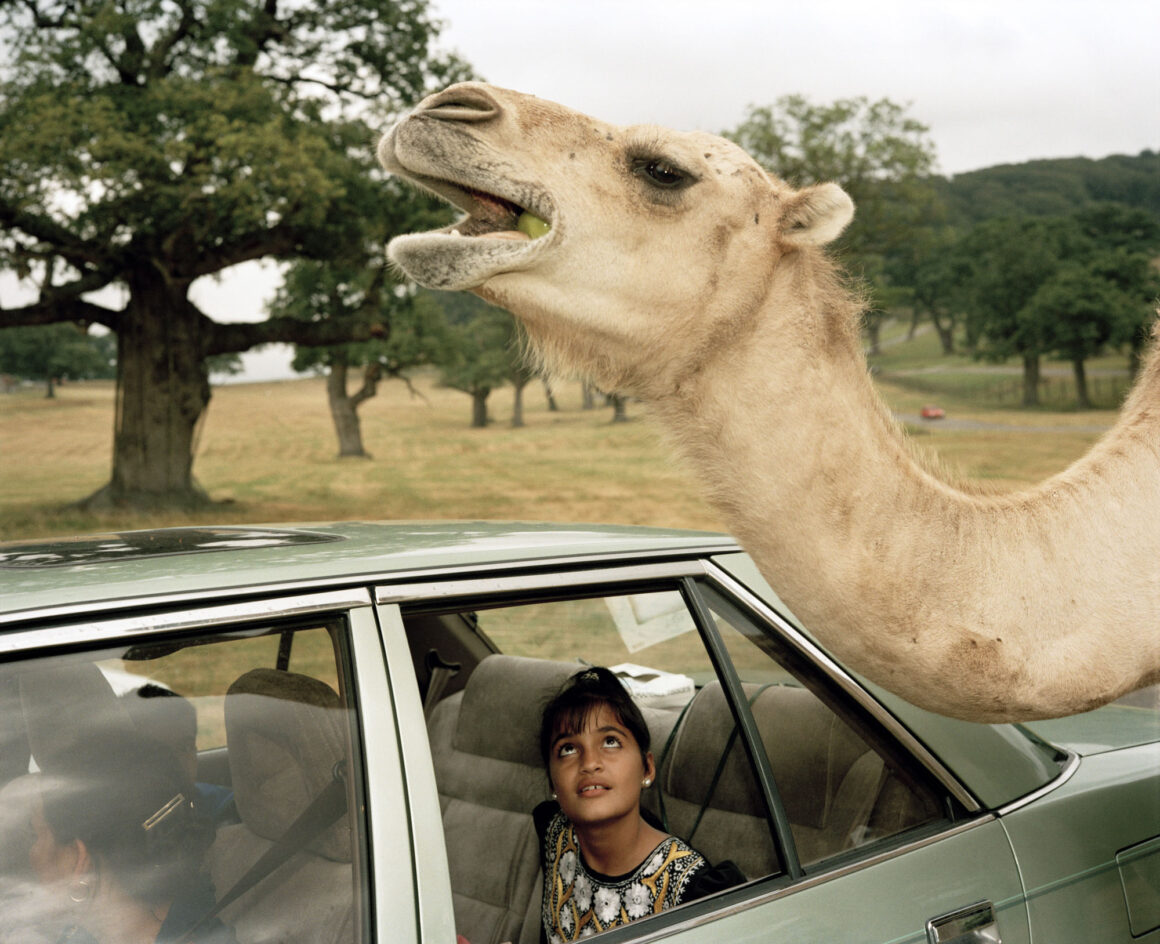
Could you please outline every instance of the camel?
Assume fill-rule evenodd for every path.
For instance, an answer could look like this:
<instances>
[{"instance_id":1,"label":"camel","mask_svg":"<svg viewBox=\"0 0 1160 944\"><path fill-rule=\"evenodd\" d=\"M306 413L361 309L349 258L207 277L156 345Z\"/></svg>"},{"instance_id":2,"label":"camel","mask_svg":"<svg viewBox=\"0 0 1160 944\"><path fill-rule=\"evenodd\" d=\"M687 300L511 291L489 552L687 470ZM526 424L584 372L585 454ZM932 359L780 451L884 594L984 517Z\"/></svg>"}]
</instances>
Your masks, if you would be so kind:
<instances>
[{"instance_id":1,"label":"camel","mask_svg":"<svg viewBox=\"0 0 1160 944\"><path fill-rule=\"evenodd\" d=\"M378 153L384 168L460 208L466 216L450 228L392 239L387 255L408 276L425 287L470 291L512 312L523 325L534 353L551 372L577 374L645 401L733 533L789 609L844 664L917 705L948 716L983 722L1031 720L1083 712L1160 680L1160 348L1156 343L1115 427L1070 469L1024 492L1001 496L952 482L914 449L872 386L859 336L860 305L823 249L853 218L852 200L832 182L794 190L723 138L650 126L614 126L528 95L480 84L458 84L428 98L384 135Z\"/></svg>"}]
</instances>

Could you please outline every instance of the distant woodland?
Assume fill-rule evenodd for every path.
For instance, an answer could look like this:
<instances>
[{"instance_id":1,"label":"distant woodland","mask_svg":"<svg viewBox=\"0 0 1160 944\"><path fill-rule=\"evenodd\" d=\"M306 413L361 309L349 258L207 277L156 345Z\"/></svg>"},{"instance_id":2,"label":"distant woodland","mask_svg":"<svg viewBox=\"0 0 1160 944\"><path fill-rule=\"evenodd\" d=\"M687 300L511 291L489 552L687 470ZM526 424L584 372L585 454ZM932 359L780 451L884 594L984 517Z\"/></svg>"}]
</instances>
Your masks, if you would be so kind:
<instances>
[{"instance_id":1,"label":"distant woodland","mask_svg":"<svg viewBox=\"0 0 1160 944\"><path fill-rule=\"evenodd\" d=\"M1160 152L1146 150L1135 156L1115 155L1100 159L1076 158L1046 159L1017 164L1000 165L934 180L946 207L949 224L965 226L991 218L1017 216L1066 216L1092 203L1117 202L1160 215Z\"/></svg>"}]
</instances>

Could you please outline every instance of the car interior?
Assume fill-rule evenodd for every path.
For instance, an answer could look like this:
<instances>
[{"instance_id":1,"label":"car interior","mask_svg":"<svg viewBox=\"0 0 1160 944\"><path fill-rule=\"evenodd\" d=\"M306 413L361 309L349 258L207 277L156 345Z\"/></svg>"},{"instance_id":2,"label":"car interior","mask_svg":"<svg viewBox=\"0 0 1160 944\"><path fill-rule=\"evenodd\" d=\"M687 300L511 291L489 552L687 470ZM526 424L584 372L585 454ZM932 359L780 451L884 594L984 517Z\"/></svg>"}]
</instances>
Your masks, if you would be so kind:
<instances>
[{"instance_id":1,"label":"car interior","mask_svg":"<svg viewBox=\"0 0 1160 944\"><path fill-rule=\"evenodd\" d=\"M351 810L360 810L357 717L342 658L343 622L324 625L248 627L243 632L0 667L1 759L9 776L0 789L0 850L26 849L31 783L93 725L140 726L140 704L132 702L143 679L154 679L197 706L196 781L208 794L229 795L205 859L219 899L213 913L233 928L239 944L358 941L366 912L366 843ZM535 944L540 936L541 861L530 810L551 795L538 742L541 708L592 654L607 661L616 651L566 642L577 651L548 658L555 634L546 631L544 643L500 652L505 609L477 605L404 610L404 622L424 710L441 809L457 931L473 944ZM762 740L802 865L811 865L947 816L937 794L879 748L792 674L765 658L769 671L742 673L743 691ZM641 802L667 828L714 862L731 859L750 881L784 874L765 799L720 681L702 651L688 677L636 665L637 675L685 678L689 686L675 696L637 699L649 726L658 775ZM26 861L0 854L0 909L42 929L53 925ZM598 598L586 601L612 625L628 598ZM688 644L688 628L668 629L670 647ZM665 645L647 645L622 654L645 660ZM585 624L576 639L600 637ZM172 699L152 698L154 713Z\"/></svg>"}]
</instances>

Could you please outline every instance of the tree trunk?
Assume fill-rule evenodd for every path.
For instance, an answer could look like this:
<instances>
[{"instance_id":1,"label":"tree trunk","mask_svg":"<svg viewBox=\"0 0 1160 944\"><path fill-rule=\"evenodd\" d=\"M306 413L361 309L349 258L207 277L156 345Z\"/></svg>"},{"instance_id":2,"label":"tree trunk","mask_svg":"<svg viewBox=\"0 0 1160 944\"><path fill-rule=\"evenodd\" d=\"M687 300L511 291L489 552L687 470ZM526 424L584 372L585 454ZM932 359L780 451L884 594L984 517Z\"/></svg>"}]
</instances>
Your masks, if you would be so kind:
<instances>
[{"instance_id":1,"label":"tree trunk","mask_svg":"<svg viewBox=\"0 0 1160 944\"><path fill-rule=\"evenodd\" d=\"M945 356L949 356L955 354L954 345L954 322L953 318L948 318L945 322L933 311L930 315L931 321L935 329L941 343L942 351Z\"/></svg>"},{"instance_id":2,"label":"tree trunk","mask_svg":"<svg viewBox=\"0 0 1160 944\"><path fill-rule=\"evenodd\" d=\"M511 426L514 428L522 428L525 424L523 414L523 394L526 384L517 380L513 380L514 395L513 400L513 409L511 419Z\"/></svg>"},{"instance_id":3,"label":"tree trunk","mask_svg":"<svg viewBox=\"0 0 1160 944\"><path fill-rule=\"evenodd\" d=\"M546 397L549 412L559 412L559 407L554 395L550 381L545 377L541 378Z\"/></svg>"},{"instance_id":4,"label":"tree trunk","mask_svg":"<svg viewBox=\"0 0 1160 944\"><path fill-rule=\"evenodd\" d=\"M590 410L595 408L595 387L590 383L586 381L582 383L582 410Z\"/></svg>"},{"instance_id":5,"label":"tree trunk","mask_svg":"<svg viewBox=\"0 0 1160 944\"><path fill-rule=\"evenodd\" d=\"M364 370L364 386L352 397L347 392L348 364L336 356L327 375L327 388L328 402L339 445L339 457L372 458L365 450L361 436L361 425L357 410L361 403L375 395L380 374L379 364L369 364Z\"/></svg>"},{"instance_id":6,"label":"tree trunk","mask_svg":"<svg viewBox=\"0 0 1160 944\"><path fill-rule=\"evenodd\" d=\"M55 382L53 376L46 377L46 387L45 398L52 399L56 397L55 390Z\"/></svg>"},{"instance_id":7,"label":"tree trunk","mask_svg":"<svg viewBox=\"0 0 1160 944\"><path fill-rule=\"evenodd\" d=\"M169 280L152 266L129 275L129 301L118 322L116 402L112 475L109 484L81 503L86 506L193 507L205 505L209 499L192 477L195 434L211 395L203 348L204 317L187 300L189 282Z\"/></svg>"},{"instance_id":8,"label":"tree trunk","mask_svg":"<svg viewBox=\"0 0 1160 944\"><path fill-rule=\"evenodd\" d=\"M1038 355L1023 355L1023 391L1022 406L1038 406L1039 400L1040 360Z\"/></svg>"},{"instance_id":9,"label":"tree trunk","mask_svg":"<svg viewBox=\"0 0 1160 944\"><path fill-rule=\"evenodd\" d=\"M1081 358L1077 358L1073 360L1073 367L1076 386L1076 395L1077 407L1082 410L1092 409L1086 377L1085 361Z\"/></svg>"},{"instance_id":10,"label":"tree trunk","mask_svg":"<svg viewBox=\"0 0 1160 944\"><path fill-rule=\"evenodd\" d=\"M876 356L881 353L880 344L880 325L881 319L876 316L868 316L865 323L865 328L868 340L868 345L867 356Z\"/></svg>"},{"instance_id":11,"label":"tree trunk","mask_svg":"<svg viewBox=\"0 0 1160 944\"><path fill-rule=\"evenodd\" d=\"M620 395L613 395L610 397L614 410L612 420L613 423L627 422L628 418L626 408L627 398Z\"/></svg>"},{"instance_id":12,"label":"tree trunk","mask_svg":"<svg viewBox=\"0 0 1160 944\"><path fill-rule=\"evenodd\" d=\"M490 387L482 387L472 390L472 428L484 428L488 425L487 404L487 399L491 391Z\"/></svg>"}]
</instances>

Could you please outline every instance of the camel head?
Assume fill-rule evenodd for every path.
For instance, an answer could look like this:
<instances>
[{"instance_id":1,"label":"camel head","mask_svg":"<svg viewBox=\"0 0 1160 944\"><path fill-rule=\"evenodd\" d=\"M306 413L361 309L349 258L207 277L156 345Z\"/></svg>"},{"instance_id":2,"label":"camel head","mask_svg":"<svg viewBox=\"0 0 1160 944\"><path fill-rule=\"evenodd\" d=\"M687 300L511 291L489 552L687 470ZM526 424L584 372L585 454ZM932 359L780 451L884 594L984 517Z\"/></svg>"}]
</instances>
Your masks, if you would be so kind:
<instances>
[{"instance_id":1,"label":"camel head","mask_svg":"<svg viewBox=\"0 0 1160 944\"><path fill-rule=\"evenodd\" d=\"M466 214L456 223L439 231L397 237L389 243L388 256L408 276L428 288L471 291L517 315L549 370L590 376L607 389L647 396L668 389L753 319L772 290L778 261L792 254L810 253L837 236L853 216L851 199L833 183L796 190L768 174L742 150L724 138L702 133L680 133L654 126L615 126L525 94L464 82L429 97L384 136L377 152L385 168L448 201Z\"/></svg>"}]
</instances>

